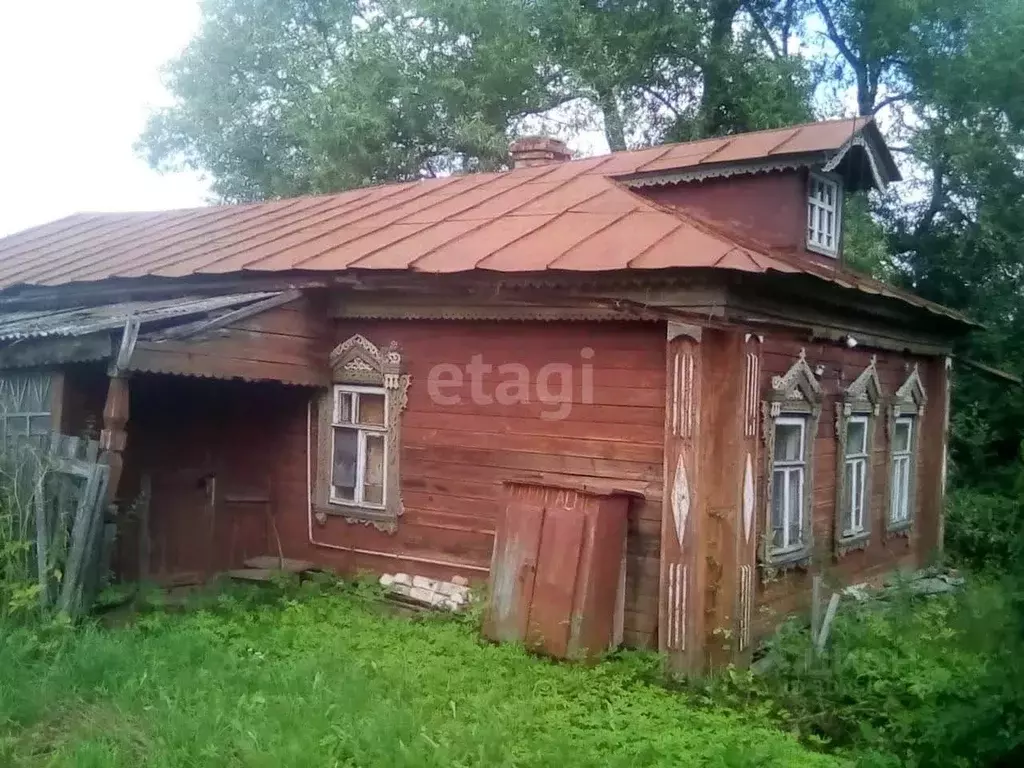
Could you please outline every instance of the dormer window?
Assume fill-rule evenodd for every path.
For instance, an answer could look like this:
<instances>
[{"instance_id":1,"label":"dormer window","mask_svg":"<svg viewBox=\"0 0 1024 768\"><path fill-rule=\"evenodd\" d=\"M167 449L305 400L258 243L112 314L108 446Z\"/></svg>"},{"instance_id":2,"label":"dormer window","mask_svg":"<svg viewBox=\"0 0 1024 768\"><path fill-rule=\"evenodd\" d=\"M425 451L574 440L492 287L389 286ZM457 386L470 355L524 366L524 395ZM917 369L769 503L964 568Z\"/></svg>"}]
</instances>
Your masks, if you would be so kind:
<instances>
[{"instance_id":1,"label":"dormer window","mask_svg":"<svg viewBox=\"0 0 1024 768\"><path fill-rule=\"evenodd\" d=\"M839 250L841 202L841 189L837 180L818 173L810 173L809 190L807 206L807 249L830 256L838 256Z\"/></svg>"}]
</instances>

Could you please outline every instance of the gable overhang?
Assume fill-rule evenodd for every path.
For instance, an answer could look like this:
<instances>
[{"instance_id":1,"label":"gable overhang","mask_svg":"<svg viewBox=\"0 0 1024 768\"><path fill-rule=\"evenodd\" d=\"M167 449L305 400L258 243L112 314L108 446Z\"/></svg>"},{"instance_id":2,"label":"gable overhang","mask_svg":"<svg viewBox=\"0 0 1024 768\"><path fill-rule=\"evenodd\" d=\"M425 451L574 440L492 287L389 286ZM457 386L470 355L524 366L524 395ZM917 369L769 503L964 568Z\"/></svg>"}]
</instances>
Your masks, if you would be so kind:
<instances>
[{"instance_id":1,"label":"gable overhang","mask_svg":"<svg viewBox=\"0 0 1024 768\"><path fill-rule=\"evenodd\" d=\"M773 154L767 157L736 162L716 163L712 161L674 171L666 170L629 174L616 177L617 181L631 188L667 185L746 175L798 170L809 168L837 174L844 179L847 192L871 189L884 190L890 183L903 180L893 157L873 120L850 134L849 138L838 147L810 152Z\"/></svg>"}]
</instances>

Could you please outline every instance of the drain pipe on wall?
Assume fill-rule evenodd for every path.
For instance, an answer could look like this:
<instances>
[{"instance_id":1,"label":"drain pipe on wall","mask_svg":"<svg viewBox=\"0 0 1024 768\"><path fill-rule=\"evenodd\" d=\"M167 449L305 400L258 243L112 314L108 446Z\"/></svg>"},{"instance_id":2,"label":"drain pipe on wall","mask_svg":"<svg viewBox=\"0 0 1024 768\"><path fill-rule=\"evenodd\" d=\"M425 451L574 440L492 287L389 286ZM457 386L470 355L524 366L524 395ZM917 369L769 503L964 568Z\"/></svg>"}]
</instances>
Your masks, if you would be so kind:
<instances>
[{"instance_id":1,"label":"drain pipe on wall","mask_svg":"<svg viewBox=\"0 0 1024 768\"><path fill-rule=\"evenodd\" d=\"M392 552L365 549L332 544L315 540L313 532L314 526L312 483L312 399L307 405L307 503L308 539L311 545L324 548L356 554L387 558L403 561L453 568L453 569L489 573L489 567L464 564L451 561L399 554Z\"/></svg>"}]
</instances>

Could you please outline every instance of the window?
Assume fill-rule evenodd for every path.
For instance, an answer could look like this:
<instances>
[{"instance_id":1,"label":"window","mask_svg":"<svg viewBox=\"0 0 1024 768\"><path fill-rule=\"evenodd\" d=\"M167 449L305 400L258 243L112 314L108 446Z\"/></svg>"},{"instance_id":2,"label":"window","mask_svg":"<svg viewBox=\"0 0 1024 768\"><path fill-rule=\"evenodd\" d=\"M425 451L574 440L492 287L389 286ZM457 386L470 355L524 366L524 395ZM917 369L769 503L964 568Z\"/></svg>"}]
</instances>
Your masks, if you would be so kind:
<instances>
[{"instance_id":1,"label":"window","mask_svg":"<svg viewBox=\"0 0 1024 768\"><path fill-rule=\"evenodd\" d=\"M811 518L814 443L817 435L823 391L801 350L798 360L783 376L774 376L763 405L766 466L764 525L759 524L760 562L767 576L792 567L805 567L810 564L813 533Z\"/></svg>"},{"instance_id":2,"label":"window","mask_svg":"<svg viewBox=\"0 0 1024 768\"><path fill-rule=\"evenodd\" d=\"M775 420L774 449L774 458L772 470L771 545L773 553L782 554L801 549L804 545L804 491L806 479L806 459L805 454L806 432L806 419L798 417L780 417Z\"/></svg>"},{"instance_id":3,"label":"window","mask_svg":"<svg viewBox=\"0 0 1024 768\"><path fill-rule=\"evenodd\" d=\"M335 386L334 391L334 403L332 425L332 456L330 497L333 502L351 503L372 507L383 507L386 488L387 445L386 440L388 395L383 388Z\"/></svg>"},{"instance_id":4,"label":"window","mask_svg":"<svg viewBox=\"0 0 1024 768\"><path fill-rule=\"evenodd\" d=\"M845 438L843 483L845 491L845 504L842 513L842 538L851 538L863 534L866 529L865 520L868 504L866 500L867 484L867 473L869 460L868 441L868 417L859 416L848 419Z\"/></svg>"},{"instance_id":5,"label":"window","mask_svg":"<svg viewBox=\"0 0 1024 768\"><path fill-rule=\"evenodd\" d=\"M889 443L889 482L887 526L889 536L908 536L914 522L915 510L916 459L921 421L925 411L926 397L917 366L914 366L908 378L893 396L888 425Z\"/></svg>"},{"instance_id":6,"label":"window","mask_svg":"<svg viewBox=\"0 0 1024 768\"><path fill-rule=\"evenodd\" d=\"M349 522L369 524L385 532L395 532L402 508L399 473L401 413L406 403L410 376L402 372L402 357L395 343L382 350L358 333L336 347L330 357L333 384L320 398L318 406L316 484L311 490L313 518L325 526L331 516L338 516Z\"/></svg>"},{"instance_id":7,"label":"window","mask_svg":"<svg viewBox=\"0 0 1024 768\"><path fill-rule=\"evenodd\" d=\"M892 464L891 477L890 526L897 526L909 523L911 519L911 485L914 427L914 420L908 416L896 419L893 429L891 445L891 460Z\"/></svg>"},{"instance_id":8,"label":"window","mask_svg":"<svg viewBox=\"0 0 1024 768\"><path fill-rule=\"evenodd\" d=\"M26 438L38 444L51 432L51 378L48 374L6 374L0 378L0 441L5 444Z\"/></svg>"},{"instance_id":9,"label":"window","mask_svg":"<svg viewBox=\"0 0 1024 768\"><path fill-rule=\"evenodd\" d=\"M835 555L840 557L852 550L867 548L870 539L873 515L871 507L872 491L872 455L877 417L880 413L881 389L876 366L876 358L872 357L868 365L841 394L836 403L836 480Z\"/></svg>"},{"instance_id":10,"label":"window","mask_svg":"<svg viewBox=\"0 0 1024 768\"><path fill-rule=\"evenodd\" d=\"M836 256L839 251L841 200L841 192L838 182L826 177L814 173L810 175L807 209L807 248L831 256Z\"/></svg>"}]
</instances>

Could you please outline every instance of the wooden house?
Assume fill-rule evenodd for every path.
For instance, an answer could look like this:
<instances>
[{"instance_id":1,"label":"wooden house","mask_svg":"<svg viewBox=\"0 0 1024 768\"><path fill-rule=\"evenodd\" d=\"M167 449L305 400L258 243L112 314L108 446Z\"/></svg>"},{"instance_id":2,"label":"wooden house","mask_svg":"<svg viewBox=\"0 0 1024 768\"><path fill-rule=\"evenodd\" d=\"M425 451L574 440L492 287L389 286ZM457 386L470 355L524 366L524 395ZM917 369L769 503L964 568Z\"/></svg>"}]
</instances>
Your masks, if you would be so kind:
<instances>
[{"instance_id":1,"label":"wooden house","mask_svg":"<svg viewBox=\"0 0 1024 768\"><path fill-rule=\"evenodd\" d=\"M843 265L843 195L899 180L898 171L874 123L856 118L572 160L559 141L532 138L512 145L512 168L265 203L151 213L80 214L0 239L0 428L6 436L57 430L100 438L118 527L117 568L123 577L179 582L234 568L253 555L280 554L337 569L488 580L497 528L508 513L511 485L558 489L568 507L593 493L622 497L624 544L607 544L601 555L622 581L599 599L616 602L616 636L628 646L663 649L680 670L739 659L785 614L806 605L816 572L851 584L924 563L941 545L951 345L972 323L956 313L848 270Z\"/></svg>"}]
</instances>

